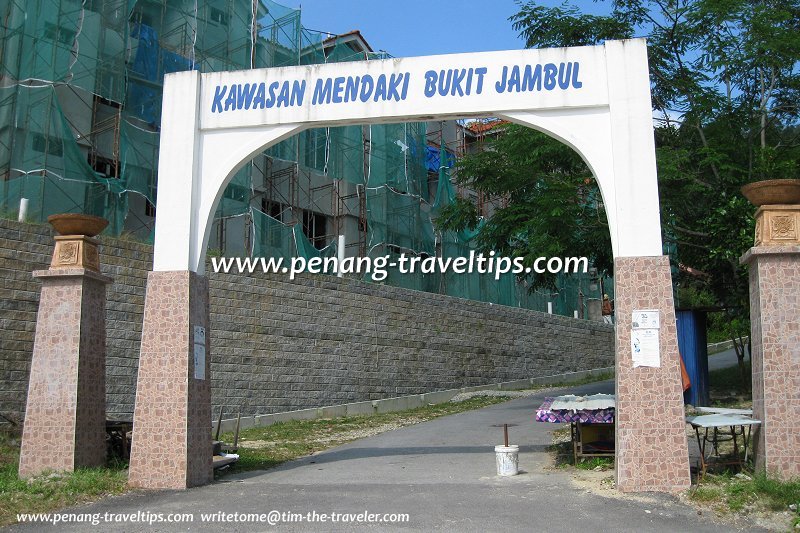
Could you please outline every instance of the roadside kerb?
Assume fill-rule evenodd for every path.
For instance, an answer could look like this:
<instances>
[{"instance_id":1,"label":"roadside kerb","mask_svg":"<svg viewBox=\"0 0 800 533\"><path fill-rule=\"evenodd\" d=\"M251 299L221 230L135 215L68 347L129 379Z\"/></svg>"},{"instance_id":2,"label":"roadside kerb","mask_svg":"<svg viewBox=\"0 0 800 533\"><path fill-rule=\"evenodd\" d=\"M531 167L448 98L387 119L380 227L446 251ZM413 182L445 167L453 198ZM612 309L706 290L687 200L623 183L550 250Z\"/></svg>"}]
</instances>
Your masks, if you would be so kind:
<instances>
[{"instance_id":1,"label":"roadside kerb","mask_svg":"<svg viewBox=\"0 0 800 533\"><path fill-rule=\"evenodd\" d=\"M597 369L524 379L487 385L466 387L414 395L306 409L270 414L242 417L240 421L240 429L267 426L275 423L293 420L310 420L320 418L331 418L347 416L358 416L380 414L401 411L448 402L457 394L482 391L505 391L522 390L537 386L575 382L588 377L613 372L615 367L607 367ZM233 432L236 426L237 418L223 420L221 424L221 432ZM216 420L213 428L216 430Z\"/></svg>"}]
</instances>

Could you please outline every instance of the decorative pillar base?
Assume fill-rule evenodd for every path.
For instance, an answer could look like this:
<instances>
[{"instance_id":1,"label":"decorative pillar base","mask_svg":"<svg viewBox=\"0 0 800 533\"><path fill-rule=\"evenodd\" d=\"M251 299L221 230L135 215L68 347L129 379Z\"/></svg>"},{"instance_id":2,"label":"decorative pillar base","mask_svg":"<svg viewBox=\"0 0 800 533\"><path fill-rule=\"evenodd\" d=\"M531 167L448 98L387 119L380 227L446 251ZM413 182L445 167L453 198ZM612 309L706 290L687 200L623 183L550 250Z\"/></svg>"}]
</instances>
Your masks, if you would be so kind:
<instances>
[{"instance_id":1,"label":"decorative pillar base","mask_svg":"<svg viewBox=\"0 0 800 533\"><path fill-rule=\"evenodd\" d=\"M99 256L98 247L99 241L93 238L83 235L60 235L54 237L55 241L55 247L50 269L77 268L85 268L99 272Z\"/></svg>"},{"instance_id":2,"label":"decorative pillar base","mask_svg":"<svg viewBox=\"0 0 800 533\"><path fill-rule=\"evenodd\" d=\"M208 483L213 479L212 465L210 379L209 371L210 349L208 336L209 318L208 279L190 271L149 272L147 285L134 417L134 424L128 485L150 489L181 489Z\"/></svg>"},{"instance_id":3,"label":"decorative pillar base","mask_svg":"<svg viewBox=\"0 0 800 533\"><path fill-rule=\"evenodd\" d=\"M758 208L755 214L755 247L766 246L783 246L800 244L800 209L800 205L763 205Z\"/></svg>"},{"instance_id":4,"label":"decorative pillar base","mask_svg":"<svg viewBox=\"0 0 800 533\"><path fill-rule=\"evenodd\" d=\"M755 468L784 480L800 476L800 430L797 425L800 408L800 329L797 318L800 314L800 245L780 246L752 247L741 259L742 264L749 264L753 416L762 422L754 440Z\"/></svg>"},{"instance_id":5,"label":"decorative pillar base","mask_svg":"<svg viewBox=\"0 0 800 533\"><path fill-rule=\"evenodd\" d=\"M19 477L26 478L48 471L72 471L77 467L104 466L106 455L105 422L105 313L106 285L112 279L92 270L61 267L32 273L43 282L37 319L19 466Z\"/></svg>"},{"instance_id":6,"label":"decorative pillar base","mask_svg":"<svg viewBox=\"0 0 800 533\"><path fill-rule=\"evenodd\" d=\"M652 491L663 492L678 492L690 487L690 474L676 325L669 260L666 256L652 257L628 257L615 259L616 382L616 482L618 489L624 492ZM660 367L633 367L631 346L632 314L633 310L658 310L660 314L659 344L660 350Z\"/></svg>"}]
</instances>

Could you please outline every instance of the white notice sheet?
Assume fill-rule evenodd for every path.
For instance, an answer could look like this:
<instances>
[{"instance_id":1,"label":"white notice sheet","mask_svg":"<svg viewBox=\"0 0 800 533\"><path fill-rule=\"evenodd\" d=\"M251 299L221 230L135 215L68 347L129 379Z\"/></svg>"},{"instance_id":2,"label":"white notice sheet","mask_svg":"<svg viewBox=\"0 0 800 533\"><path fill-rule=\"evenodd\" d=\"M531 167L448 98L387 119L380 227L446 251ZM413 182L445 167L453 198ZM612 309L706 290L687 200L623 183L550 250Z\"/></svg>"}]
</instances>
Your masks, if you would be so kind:
<instances>
[{"instance_id":1,"label":"white notice sheet","mask_svg":"<svg viewBox=\"0 0 800 533\"><path fill-rule=\"evenodd\" d=\"M660 367L659 329L634 329L631 333L631 344L633 367Z\"/></svg>"},{"instance_id":2,"label":"white notice sheet","mask_svg":"<svg viewBox=\"0 0 800 533\"><path fill-rule=\"evenodd\" d=\"M634 310L632 314L632 329L660 329L660 314L659 310Z\"/></svg>"}]
</instances>

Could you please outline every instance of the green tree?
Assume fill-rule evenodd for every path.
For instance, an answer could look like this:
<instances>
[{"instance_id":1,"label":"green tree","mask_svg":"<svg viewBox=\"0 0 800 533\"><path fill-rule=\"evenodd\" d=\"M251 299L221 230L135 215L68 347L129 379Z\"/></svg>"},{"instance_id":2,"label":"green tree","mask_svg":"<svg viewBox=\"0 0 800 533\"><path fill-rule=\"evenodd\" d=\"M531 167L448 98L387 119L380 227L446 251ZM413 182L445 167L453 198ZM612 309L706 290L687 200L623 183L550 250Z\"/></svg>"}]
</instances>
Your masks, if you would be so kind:
<instances>
[{"instance_id":1,"label":"green tree","mask_svg":"<svg viewBox=\"0 0 800 533\"><path fill-rule=\"evenodd\" d=\"M485 223L476 237L478 246L485 250L493 249L507 256L524 257L528 267L539 257L585 256L601 271L611 272L613 265L609 232L598 186L584 162L572 149L535 130L512 124L499 126L485 149L458 162L458 179L472 188L494 197L504 198L506 207L497 210ZM479 212L469 200L457 199L455 203L442 209L436 224L445 229L474 229L479 224ZM531 274L532 287L553 286L557 276L550 274Z\"/></svg>"},{"instance_id":2,"label":"green tree","mask_svg":"<svg viewBox=\"0 0 800 533\"><path fill-rule=\"evenodd\" d=\"M747 316L747 276L737 259L752 243L752 208L739 192L741 185L763 179L798 177L798 99L800 91L800 8L795 0L616 0L607 2L608 16L589 15L568 4L550 8L520 1L520 12L512 17L513 28L534 48L601 44L604 40L647 36L654 114L659 122L655 131L664 240L677 248L677 261L706 275L680 274L679 282L707 293L739 316ZM607 252L610 248L601 202L585 202L585 187L597 190L593 182L585 183L588 171L574 154L570 156L552 140L514 126L491 144L489 152L465 158L459 166L459 180L483 192L508 195L508 207L495 213L480 238L482 243L512 251L540 255L556 250L584 251L602 267L610 263ZM473 223L462 201L441 217L442 225ZM535 161L539 156L559 154L545 163Z\"/></svg>"}]
</instances>

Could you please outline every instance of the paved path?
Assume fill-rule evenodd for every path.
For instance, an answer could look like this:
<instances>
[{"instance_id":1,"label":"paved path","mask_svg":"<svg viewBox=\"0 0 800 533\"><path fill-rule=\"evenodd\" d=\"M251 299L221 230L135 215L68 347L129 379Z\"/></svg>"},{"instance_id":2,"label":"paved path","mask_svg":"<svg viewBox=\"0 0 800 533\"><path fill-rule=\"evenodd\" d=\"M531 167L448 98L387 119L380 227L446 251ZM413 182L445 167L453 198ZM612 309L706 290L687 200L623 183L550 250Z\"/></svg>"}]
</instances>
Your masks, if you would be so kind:
<instances>
[{"instance_id":1,"label":"paved path","mask_svg":"<svg viewBox=\"0 0 800 533\"><path fill-rule=\"evenodd\" d=\"M719 353L708 356L709 365L709 371L712 371L724 368L735 366L738 364L736 354L734 349L730 349ZM749 356L745 354L745 360L749 362Z\"/></svg>"},{"instance_id":2,"label":"paved path","mask_svg":"<svg viewBox=\"0 0 800 533\"><path fill-rule=\"evenodd\" d=\"M483 532L666 531L730 532L732 526L715 524L669 495L621 496L610 490L607 497L575 484L569 471L553 469L547 450L555 425L532 422L533 413L545 396L545 392L471 412L452 415L354 442L265 471L229 476L211 485L190 490L132 493L68 510L83 513L194 513L193 524L126 524L98 526L102 531L350 531L354 529L424 531ZM268 513L272 511L302 513L406 513L411 517L407 524L378 524L355 526L351 523L282 523L273 527L265 523L200 523L200 513ZM502 423L517 424L510 428L511 441L521 445L520 462L521 474L511 478L496 477L493 446L502 442ZM578 395L614 391L612 381L565 389ZM12 531L47 531L39 524L11 526ZM61 525L52 531L87 531L87 525Z\"/></svg>"}]
</instances>

